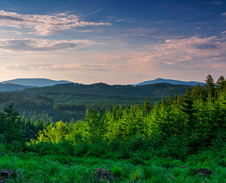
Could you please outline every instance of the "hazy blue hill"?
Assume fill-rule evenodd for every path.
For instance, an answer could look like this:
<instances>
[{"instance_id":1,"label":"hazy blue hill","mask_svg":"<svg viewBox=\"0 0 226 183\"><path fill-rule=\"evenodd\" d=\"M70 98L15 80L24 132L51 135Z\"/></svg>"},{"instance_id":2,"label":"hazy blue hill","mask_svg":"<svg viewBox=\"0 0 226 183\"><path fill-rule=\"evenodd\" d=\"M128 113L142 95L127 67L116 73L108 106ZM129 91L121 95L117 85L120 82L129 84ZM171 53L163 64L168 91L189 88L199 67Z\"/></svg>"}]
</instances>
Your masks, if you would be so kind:
<instances>
[{"instance_id":1,"label":"hazy blue hill","mask_svg":"<svg viewBox=\"0 0 226 183\"><path fill-rule=\"evenodd\" d=\"M1 82L4 84L8 83L13 84L21 85L26 86L38 87L51 86L55 85L60 84L70 83L70 81L62 80L58 81L49 79L41 78L17 78L19 79L15 79Z\"/></svg>"},{"instance_id":2,"label":"hazy blue hill","mask_svg":"<svg viewBox=\"0 0 226 183\"><path fill-rule=\"evenodd\" d=\"M23 90L27 88L31 88L31 86L27 86L15 84L8 83L4 84L0 83L0 92L9 92L19 90Z\"/></svg>"},{"instance_id":3,"label":"hazy blue hill","mask_svg":"<svg viewBox=\"0 0 226 183\"><path fill-rule=\"evenodd\" d=\"M202 86L206 84L202 82L190 81L183 81L170 79L156 78L158 79L147 81L146 81L136 84L136 86L143 85L155 84L160 83L167 83L175 85L181 85L196 86L198 83L201 87Z\"/></svg>"}]
</instances>

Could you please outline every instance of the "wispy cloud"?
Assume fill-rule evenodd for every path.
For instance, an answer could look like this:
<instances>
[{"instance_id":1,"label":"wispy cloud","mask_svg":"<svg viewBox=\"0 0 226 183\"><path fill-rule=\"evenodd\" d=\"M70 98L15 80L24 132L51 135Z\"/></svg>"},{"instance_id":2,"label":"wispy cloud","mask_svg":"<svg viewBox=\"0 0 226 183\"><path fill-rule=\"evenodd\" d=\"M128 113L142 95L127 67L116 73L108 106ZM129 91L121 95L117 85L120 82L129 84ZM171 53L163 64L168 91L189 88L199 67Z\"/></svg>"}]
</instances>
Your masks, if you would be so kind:
<instances>
[{"instance_id":1,"label":"wispy cloud","mask_svg":"<svg viewBox=\"0 0 226 183\"><path fill-rule=\"evenodd\" d=\"M226 16L226 12L225 12L220 15Z\"/></svg>"},{"instance_id":2,"label":"wispy cloud","mask_svg":"<svg viewBox=\"0 0 226 183\"><path fill-rule=\"evenodd\" d=\"M10 50L15 51L53 51L69 49L76 49L96 44L98 44L94 42L89 40L55 40L37 39L0 39L0 49Z\"/></svg>"},{"instance_id":3,"label":"wispy cloud","mask_svg":"<svg viewBox=\"0 0 226 183\"><path fill-rule=\"evenodd\" d=\"M118 23L119 22L134 22L134 20L130 19L117 19L119 20L114 21Z\"/></svg>"},{"instance_id":4,"label":"wispy cloud","mask_svg":"<svg viewBox=\"0 0 226 183\"><path fill-rule=\"evenodd\" d=\"M98 8L100 9L97 9L94 11L88 14L83 16L84 17L86 17L97 13L103 10L103 8Z\"/></svg>"},{"instance_id":5,"label":"wispy cloud","mask_svg":"<svg viewBox=\"0 0 226 183\"><path fill-rule=\"evenodd\" d=\"M39 70L44 70L57 71L74 70L80 70L97 71L106 71L107 69L108 68L104 65L86 64L79 64L74 63L66 64L55 64L37 63L31 63L33 64L27 63L15 63L17 64L8 65L6 68L9 70L20 70L24 71Z\"/></svg>"},{"instance_id":6,"label":"wispy cloud","mask_svg":"<svg viewBox=\"0 0 226 183\"><path fill-rule=\"evenodd\" d=\"M96 26L100 26L111 25L110 23L100 22L89 22L81 20L79 16L74 15L70 15L66 13L60 13L52 15L29 15L19 14L15 12L9 12L1 10L0 13L0 27L12 27L18 29L27 28L32 30L34 34L38 35L39 36L46 36L54 34L61 31L79 27Z\"/></svg>"}]
</instances>

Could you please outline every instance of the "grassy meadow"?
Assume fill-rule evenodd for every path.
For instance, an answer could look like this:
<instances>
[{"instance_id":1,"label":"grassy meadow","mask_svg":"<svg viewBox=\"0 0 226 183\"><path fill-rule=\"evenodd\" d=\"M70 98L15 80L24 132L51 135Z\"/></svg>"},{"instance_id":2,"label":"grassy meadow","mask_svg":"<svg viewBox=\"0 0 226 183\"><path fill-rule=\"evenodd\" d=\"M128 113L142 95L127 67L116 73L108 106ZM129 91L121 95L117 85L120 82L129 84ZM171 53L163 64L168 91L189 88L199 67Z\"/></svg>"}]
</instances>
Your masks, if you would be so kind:
<instances>
[{"instance_id":1,"label":"grassy meadow","mask_svg":"<svg viewBox=\"0 0 226 183\"><path fill-rule=\"evenodd\" d=\"M71 156L49 155L41 156L35 153L20 153L14 154L6 153L1 153L0 162L0 167L3 169L11 169L16 170L17 175L16 179L13 178L8 181L9 183L20 182L46 183L50 182L55 183L70 183L74 182L81 183L90 183L95 182L94 175L95 168L102 168L111 170L112 175L116 178L115 182L136 182L147 183L151 182L158 183L168 183L172 182L179 183L206 183L210 182L215 183L224 183L226 179L226 174L225 159L221 159L224 154L218 155L214 154L214 152L209 151L207 152L190 156L184 161L168 158L163 158L153 157L147 161L137 162L131 159L123 160L119 160L105 159L93 157L79 157ZM200 174L196 174L194 170L199 168L207 168L213 171L213 174L209 176ZM106 179L100 182L108 182Z\"/></svg>"}]
</instances>

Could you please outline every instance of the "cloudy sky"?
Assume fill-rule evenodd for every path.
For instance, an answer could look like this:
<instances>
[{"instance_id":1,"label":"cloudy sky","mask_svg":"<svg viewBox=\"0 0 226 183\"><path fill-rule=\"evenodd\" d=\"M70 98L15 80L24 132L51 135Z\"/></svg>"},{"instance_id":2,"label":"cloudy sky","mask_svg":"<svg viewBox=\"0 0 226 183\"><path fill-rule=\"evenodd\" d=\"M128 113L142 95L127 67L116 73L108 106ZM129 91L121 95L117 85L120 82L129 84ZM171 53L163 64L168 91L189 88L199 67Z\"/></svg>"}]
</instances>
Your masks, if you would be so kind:
<instances>
[{"instance_id":1,"label":"cloudy sky","mask_svg":"<svg viewBox=\"0 0 226 183\"><path fill-rule=\"evenodd\" d=\"M221 75L226 75L226 0L220 0L106 0L0 0L0 81L18 78L46 78L59 80L63 79L86 84L90 83L103 82L110 84L132 84L161 77L169 79L204 81L207 75L211 74L216 80Z\"/></svg>"}]
</instances>

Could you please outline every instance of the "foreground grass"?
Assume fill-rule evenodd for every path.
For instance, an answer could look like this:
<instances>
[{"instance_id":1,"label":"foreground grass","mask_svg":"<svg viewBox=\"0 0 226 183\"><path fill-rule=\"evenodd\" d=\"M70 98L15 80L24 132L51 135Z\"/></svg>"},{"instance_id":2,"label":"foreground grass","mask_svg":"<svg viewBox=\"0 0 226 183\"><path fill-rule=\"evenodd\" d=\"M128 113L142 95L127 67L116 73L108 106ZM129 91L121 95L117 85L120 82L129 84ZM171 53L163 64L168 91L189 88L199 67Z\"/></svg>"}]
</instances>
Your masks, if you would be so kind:
<instances>
[{"instance_id":1,"label":"foreground grass","mask_svg":"<svg viewBox=\"0 0 226 183\"><path fill-rule=\"evenodd\" d=\"M8 153L0 155L0 169L11 169L17 171L17 178L7 182L10 183L20 182L39 183L90 183L94 182L93 175L96 168L102 168L111 170L112 174L117 178L116 182L136 182L147 183L151 182L158 183L166 183L170 182L181 183L205 183L209 182L218 183L222 183L226 182L226 174L225 159L220 160L211 156L207 153L202 153L201 155L191 156L184 162L177 160L173 160L169 158L162 159L158 158L154 158L141 164L138 164L130 160L122 160L118 161L106 159L106 160L97 158L85 157L80 158L69 156L66 157L62 156L53 156L49 155L43 156L33 153L27 153L7 154ZM214 172L211 176L199 175L194 173L194 169L198 168L208 168ZM184 165L184 169L180 167Z\"/></svg>"}]
</instances>

